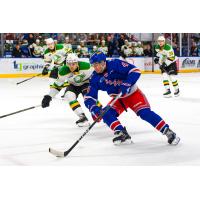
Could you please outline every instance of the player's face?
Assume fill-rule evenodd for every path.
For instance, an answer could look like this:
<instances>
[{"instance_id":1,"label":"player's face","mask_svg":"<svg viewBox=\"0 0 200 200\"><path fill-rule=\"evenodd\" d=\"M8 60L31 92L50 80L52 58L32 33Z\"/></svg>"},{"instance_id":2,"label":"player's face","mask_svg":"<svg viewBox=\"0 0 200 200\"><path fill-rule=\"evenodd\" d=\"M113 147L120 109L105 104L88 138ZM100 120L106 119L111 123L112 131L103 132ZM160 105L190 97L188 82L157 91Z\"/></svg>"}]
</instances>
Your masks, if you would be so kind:
<instances>
[{"instance_id":1,"label":"player's face","mask_svg":"<svg viewBox=\"0 0 200 200\"><path fill-rule=\"evenodd\" d=\"M47 47L51 50L53 50L55 48L55 44L54 43L51 43L47 44Z\"/></svg>"},{"instance_id":2,"label":"player's face","mask_svg":"<svg viewBox=\"0 0 200 200\"><path fill-rule=\"evenodd\" d=\"M106 66L106 65L105 61L103 61L99 63L98 62L93 64L92 66L93 66L95 71L98 73L102 73L104 70Z\"/></svg>"},{"instance_id":3,"label":"player's face","mask_svg":"<svg viewBox=\"0 0 200 200\"><path fill-rule=\"evenodd\" d=\"M166 41L160 40L158 40L159 47L160 45L161 47L164 46L165 42Z\"/></svg>"},{"instance_id":4,"label":"player's face","mask_svg":"<svg viewBox=\"0 0 200 200\"><path fill-rule=\"evenodd\" d=\"M72 63L67 63L67 65L68 65L71 72L73 72L77 69L78 65L78 63L76 62Z\"/></svg>"}]
</instances>

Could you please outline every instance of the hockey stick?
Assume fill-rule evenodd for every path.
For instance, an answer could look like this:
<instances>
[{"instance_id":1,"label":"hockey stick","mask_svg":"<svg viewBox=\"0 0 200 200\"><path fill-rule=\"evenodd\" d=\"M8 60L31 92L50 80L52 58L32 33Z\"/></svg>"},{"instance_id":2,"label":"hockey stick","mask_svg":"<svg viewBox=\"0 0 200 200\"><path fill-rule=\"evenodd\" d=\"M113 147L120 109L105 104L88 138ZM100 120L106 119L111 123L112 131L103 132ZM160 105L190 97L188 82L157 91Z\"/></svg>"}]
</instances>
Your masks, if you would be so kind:
<instances>
[{"instance_id":1,"label":"hockey stick","mask_svg":"<svg viewBox=\"0 0 200 200\"><path fill-rule=\"evenodd\" d=\"M22 112L33 109L37 107L40 107L42 105L38 105L34 106L24 109L11 113L4 115L0 116L0 118L2 118L12 115Z\"/></svg>"},{"instance_id":2,"label":"hockey stick","mask_svg":"<svg viewBox=\"0 0 200 200\"><path fill-rule=\"evenodd\" d=\"M124 104L122 99L119 99L119 101L121 105L126 112L128 112L126 106Z\"/></svg>"},{"instance_id":3,"label":"hockey stick","mask_svg":"<svg viewBox=\"0 0 200 200\"><path fill-rule=\"evenodd\" d=\"M16 83L18 85L22 83L32 79L38 76L42 75L42 73L38 74L37 75L30 78L24 80L20 82Z\"/></svg>"},{"instance_id":4,"label":"hockey stick","mask_svg":"<svg viewBox=\"0 0 200 200\"><path fill-rule=\"evenodd\" d=\"M30 78L24 80L20 82L16 83L17 85L32 79L38 76L42 75L42 73L41 73L39 74L38 74ZM50 65L51 66L55 65L54 64L54 60L53 59Z\"/></svg>"},{"instance_id":5,"label":"hockey stick","mask_svg":"<svg viewBox=\"0 0 200 200\"><path fill-rule=\"evenodd\" d=\"M50 148L49 147L49 152L56 156L57 157L66 157L74 148L80 141L92 128L97 122L98 120L102 118L105 114L114 104L121 96L123 94L121 93L117 95L114 99L106 108L98 117L88 128L74 144L67 150L63 152L64 151L60 151Z\"/></svg>"}]
</instances>

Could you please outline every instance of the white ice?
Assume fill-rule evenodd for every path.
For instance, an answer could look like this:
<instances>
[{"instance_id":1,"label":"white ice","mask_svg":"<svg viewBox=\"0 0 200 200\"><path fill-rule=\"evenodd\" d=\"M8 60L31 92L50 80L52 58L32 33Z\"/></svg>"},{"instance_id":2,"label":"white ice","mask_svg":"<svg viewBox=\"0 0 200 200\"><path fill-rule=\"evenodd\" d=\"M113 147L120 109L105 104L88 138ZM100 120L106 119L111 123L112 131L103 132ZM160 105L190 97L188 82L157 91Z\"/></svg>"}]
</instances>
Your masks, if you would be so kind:
<instances>
[{"instance_id":1,"label":"white ice","mask_svg":"<svg viewBox=\"0 0 200 200\"><path fill-rule=\"evenodd\" d=\"M128 113L124 112L120 117L122 124L126 126L128 131L132 137L134 143L130 145L115 146L112 142L113 134L102 122L96 125L79 143L66 158L56 158L48 152L48 148L51 147L61 150L66 150L82 135L86 128L78 128L75 124L77 117L71 110L67 102L59 99L59 97L53 100L50 107L44 109L39 107L28 111L0 119L0 165L176 165L200 165L200 73L192 73L188 74L178 74L181 96L167 99L162 96L163 90L161 74L143 74L139 80L138 85L146 95L151 105L152 110L160 114L175 132L181 137L181 143L177 146L171 146L167 144L167 138L163 136L146 122L141 120L136 114L129 110ZM15 83L24 79L0 79L0 115L2 115L36 105L40 104L43 96L48 93L48 80L45 78L36 78L17 86ZM100 101L105 105L110 99L105 93L100 91L99 96ZM90 121L92 120L88 111L83 104L83 97L78 97Z\"/></svg>"}]
</instances>

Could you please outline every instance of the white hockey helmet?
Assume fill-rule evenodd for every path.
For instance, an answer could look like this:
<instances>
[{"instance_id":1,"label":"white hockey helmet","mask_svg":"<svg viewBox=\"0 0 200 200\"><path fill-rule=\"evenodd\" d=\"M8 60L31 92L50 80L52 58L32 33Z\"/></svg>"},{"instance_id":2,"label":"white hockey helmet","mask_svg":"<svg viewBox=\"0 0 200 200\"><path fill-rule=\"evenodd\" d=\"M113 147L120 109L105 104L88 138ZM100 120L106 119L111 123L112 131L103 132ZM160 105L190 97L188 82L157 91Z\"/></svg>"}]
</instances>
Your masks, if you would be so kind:
<instances>
[{"instance_id":1,"label":"white hockey helmet","mask_svg":"<svg viewBox=\"0 0 200 200\"><path fill-rule=\"evenodd\" d=\"M52 38L48 38L47 40L46 38L46 43L47 45L50 44L54 43L54 40Z\"/></svg>"},{"instance_id":2,"label":"white hockey helmet","mask_svg":"<svg viewBox=\"0 0 200 200\"><path fill-rule=\"evenodd\" d=\"M137 46L137 42L132 42L132 46L135 47Z\"/></svg>"},{"instance_id":3,"label":"white hockey helmet","mask_svg":"<svg viewBox=\"0 0 200 200\"><path fill-rule=\"evenodd\" d=\"M77 55L75 53L72 53L68 54L66 59L66 63L74 63L79 61L77 60L79 60Z\"/></svg>"},{"instance_id":4,"label":"white hockey helmet","mask_svg":"<svg viewBox=\"0 0 200 200\"><path fill-rule=\"evenodd\" d=\"M124 43L127 45L129 44L127 43L129 43L127 39L123 41L125 42Z\"/></svg>"},{"instance_id":5,"label":"white hockey helmet","mask_svg":"<svg viewBox=\"0 0 200 200\"><path fill-rule=\"evenodd\" d=\"M164 41L165 43L165 37L163 36L159 36L157 40L158 41Z\"/></svg>"},{"instance_id":6,"label":"white hockey helmet","mask_svg":"<svg viewBox=\"0 0 200 200\"><path fill-rule=\"evenodd\" d=\"M36 44L39 44L40 42L40 40L38 39L36 39Z\"/></svg>"}]
</instances>

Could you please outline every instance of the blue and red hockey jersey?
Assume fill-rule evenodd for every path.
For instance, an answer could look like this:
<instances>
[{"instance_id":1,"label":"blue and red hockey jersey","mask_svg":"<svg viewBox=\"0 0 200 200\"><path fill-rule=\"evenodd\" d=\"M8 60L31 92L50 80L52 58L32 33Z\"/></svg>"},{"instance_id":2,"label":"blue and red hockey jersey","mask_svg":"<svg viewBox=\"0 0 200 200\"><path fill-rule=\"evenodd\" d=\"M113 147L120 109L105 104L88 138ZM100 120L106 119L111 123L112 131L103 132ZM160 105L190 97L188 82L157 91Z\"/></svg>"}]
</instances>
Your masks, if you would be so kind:
<instances>
[{"instance_id":1,"label":"blue and red hockey jersey","mask_svg":"<svg viewBox=\"0 0 200 200\"><path fill-rule=\"evenodd\" d=\"M117 59L112 59L114 60L106 61L106 69L103 73L99 74L98 73L94 71L90 79L90 85L88 89L88 93L85 96L85 104L87 108L91 111L91 110L96 104L98 97L98 91L100 90L105 91L107 92L109 96L114 96L120 93L120 86L123 85L131 86L130 93L133 93L136 89L137 88L136 83L139 78L141 74L140 70L135 66L131 64L121 60Z\"/></svg>"}]
</instances>

